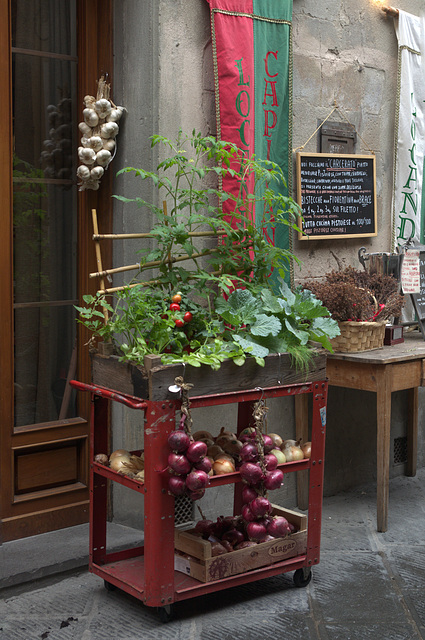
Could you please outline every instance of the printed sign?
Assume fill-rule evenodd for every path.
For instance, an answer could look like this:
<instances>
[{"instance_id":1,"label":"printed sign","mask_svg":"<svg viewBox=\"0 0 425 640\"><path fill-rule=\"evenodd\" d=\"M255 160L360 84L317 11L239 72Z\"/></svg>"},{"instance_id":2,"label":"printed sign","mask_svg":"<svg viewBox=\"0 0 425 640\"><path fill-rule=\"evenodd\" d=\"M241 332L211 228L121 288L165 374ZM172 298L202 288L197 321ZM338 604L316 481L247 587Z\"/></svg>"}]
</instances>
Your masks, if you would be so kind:
<instances>
[{"instance_id":1,"label":"printed sign","mask_svg":"<svg viewBox=\"0 0 425 640\"><path fill-rule=\"evenodd\" d=\"M404 294L415 294L420 293L421 288L420 285L420 254L419 250L408 250L404 255L401 270L401 286Z\"/></svg>"}]
</instances>

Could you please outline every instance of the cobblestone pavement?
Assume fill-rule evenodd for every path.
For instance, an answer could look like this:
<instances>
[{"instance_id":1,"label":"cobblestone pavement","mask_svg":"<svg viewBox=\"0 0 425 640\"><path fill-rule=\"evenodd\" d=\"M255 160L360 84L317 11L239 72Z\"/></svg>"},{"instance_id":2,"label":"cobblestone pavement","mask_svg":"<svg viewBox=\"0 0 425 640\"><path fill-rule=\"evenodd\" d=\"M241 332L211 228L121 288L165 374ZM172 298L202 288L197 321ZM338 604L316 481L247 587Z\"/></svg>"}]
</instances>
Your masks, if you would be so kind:
<instances>
[{"instance_id":1,"label":"cobblestone pavement","mask_svg":"<svg viewBox=\"0 0 425 640\"><path fill-rule=\"evenodd\" d=\"M314 567L312 582L305 588L296 588L290 573L178 603L175 607L175 617L166 624L160 622L158 613L124 592L106 590L101 579L86 572L64 574L0 591L0 640L235 640L262 640L267 637L282 640L425 640L425 474L422 470L416 478L400 477L391 482L389 530L385 533L376 533L375 487L325 499L320 565Z\"/></svg>"}]
</instances>

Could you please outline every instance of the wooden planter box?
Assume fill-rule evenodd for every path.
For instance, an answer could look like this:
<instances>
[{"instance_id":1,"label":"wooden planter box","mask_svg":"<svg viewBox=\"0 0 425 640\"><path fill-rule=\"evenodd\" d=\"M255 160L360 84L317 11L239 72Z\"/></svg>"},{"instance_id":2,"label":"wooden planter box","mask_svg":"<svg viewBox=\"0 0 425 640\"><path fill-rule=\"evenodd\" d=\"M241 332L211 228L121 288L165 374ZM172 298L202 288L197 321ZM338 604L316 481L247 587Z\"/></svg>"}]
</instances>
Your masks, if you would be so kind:
<instances>
[{"instance_id":1,"label":"wooden planter box","mask_svg":"<svg viewBox=\"0 0 425 640\"><path fill-rule=\"evenodd\" d=\"M307 516L302 514L273 505L273 515L282 515L298 529L298 531L286 537L258 544L254 547L250 547L218 556L212 558L210 542L201 538L191 530L187 531L175 530L175 570L186 574L202 582L208 582L221 579L279 562L306 553L307 543Z\"/></svg>"},{"instance_id":2,"label":"wooden planter box","mask_svg":"<svg viewBox=\"0 0 425 640\"><path fill-rule=\"evenodd\" d=\"M265 358L265 367L259 366L253 358L248 358L243 366L239 367L231 360L224 361L217 372L204 364L200 368L180 364L162 365L160 356L145 356L144 367L125 362L120 362L117 356L103 356L99 354L92 355L92 382L97 385L130 395L153 401L174 400L176 395L169 392L169 386L174 385L176 376L184 376L185 382L195 385L190 395L195 396L211 395L218 393L243 391L257 387L265 388L319 381L326 379L326 351L316 351L307 372L298 371L293 367L289 354L273 354Z\"/></svg>"}]
</instances>

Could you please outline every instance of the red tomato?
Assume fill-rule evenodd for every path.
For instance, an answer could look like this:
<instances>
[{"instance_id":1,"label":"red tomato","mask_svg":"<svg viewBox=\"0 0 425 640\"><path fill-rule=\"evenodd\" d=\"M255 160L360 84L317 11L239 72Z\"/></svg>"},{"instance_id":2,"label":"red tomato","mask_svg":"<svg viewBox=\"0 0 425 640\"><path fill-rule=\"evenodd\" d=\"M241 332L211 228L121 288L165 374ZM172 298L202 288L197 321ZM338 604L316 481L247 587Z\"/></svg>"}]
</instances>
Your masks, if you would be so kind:
<instances>
[{"instance_id":1,"label":"red tomato","mask_svg":"<svg viewBox=\"0 0 425 640\"><path fill-rule=\"evenodd\" d=\"M169 308L170 308L171 311L179 311L180 309L180 305L176 303L171 303Z\"/></svg>"},{"instance_id":2,"label":"red tomato","mask_svg":"<svg viewBox=\"0 0 425 640\"><path fill-rule=\"evenodd\" d=\"M180 303L182 299L182 296L180 294L176 294L172 296L172 302L175 303Z\"/></svg>"},{"instance_id":3,"label":"red tomato","mask_svg":"<svg viewBox=\"0 0 425 640\"><path fill-rule=\"evenodd\" d=\"M189 322L191 321L193 317L191 311L190 313L189 311L184 314L183 318L185 322Z\"/></svg>"},{"instance_id":4,"label":"red tomato","mask_svg":"<svg viewBox=\"0 0 425 640\"><path fill-rule=\"evenodd\" d=\"M176 326L179 328L183 327L185 323L183 320L176 318L174 321Z\"/></svg>"}]
</instances>

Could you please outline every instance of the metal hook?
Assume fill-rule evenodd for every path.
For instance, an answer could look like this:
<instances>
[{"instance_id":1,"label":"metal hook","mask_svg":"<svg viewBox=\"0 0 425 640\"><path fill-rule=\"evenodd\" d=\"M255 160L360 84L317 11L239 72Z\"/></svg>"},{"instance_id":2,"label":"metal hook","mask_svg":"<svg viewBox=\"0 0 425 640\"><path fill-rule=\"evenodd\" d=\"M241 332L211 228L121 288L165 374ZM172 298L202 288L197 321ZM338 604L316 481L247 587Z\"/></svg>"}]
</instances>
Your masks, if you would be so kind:
<instances>
[{"instance_id":1,"label":"metal hook","mask_svg":"<svg viewBox=\"0 0 425 640\"><path fill-rule=\"evenodd\" d=\"M260 387L255 387L256 390L261 391L262 394L259 400L259 402L262 402L264 395L264 389Z\"/></svg>"}]
</instances>

